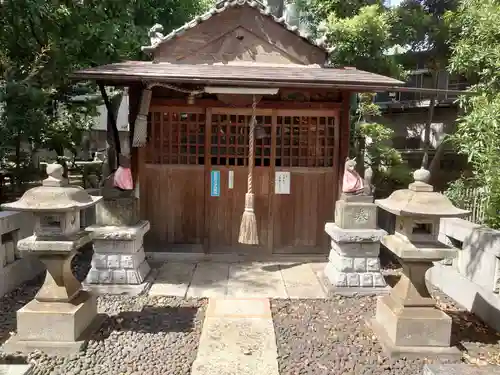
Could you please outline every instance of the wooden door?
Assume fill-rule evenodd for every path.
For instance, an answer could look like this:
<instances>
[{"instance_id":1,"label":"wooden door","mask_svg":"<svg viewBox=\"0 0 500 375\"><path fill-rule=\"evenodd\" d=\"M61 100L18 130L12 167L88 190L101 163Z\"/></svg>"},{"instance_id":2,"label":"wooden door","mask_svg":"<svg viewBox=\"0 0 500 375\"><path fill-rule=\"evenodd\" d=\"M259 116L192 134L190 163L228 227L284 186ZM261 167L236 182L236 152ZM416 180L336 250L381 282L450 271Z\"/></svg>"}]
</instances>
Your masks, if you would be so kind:
<instances>
[{"instance_id":1,"label":"wooden door","mask_svg":"<svg viewBox=\"0 0 500 375\"><path fill-rule=\"evenodd\" d=\"M325 223L334 219L334 206L337 194L338 158L339 144L337 111L285 110L277 111L276 155L274 159L275 171L283 171L290 174L290 194L273 194L272 200L273 242L273 248L275 253L326 253L329 248L329 239L324 230Z\"/></svg>"},{"instance_id":2,"label":"wooden door","mask_svg":"<svg viewBox=\"0 0 500 375\"><path fill-rule=\"evenodd\" d=\"M205 147L206 119L204 109L188 107L164 107L151 108L148 126L148 143L145 149L144 164L139 177L140 189L141 215L150 222L151 228L145 239L149 248L153 251L180 251L203 252L205 237Z\"/></svg>"},{"instance_id":3,"label":"wooden door","mask_svg":"<svg viewBox=\"0 0 500 375\"><path fill-rule=\"evenodd\" d=\"M238 243L239 229L243 212L248 183L249 122L251 117L251 109L212 108L210 111L211 123L209 139L209 164L207 168L207 180L210 185L207 190L206 228L208 237L209 251L214 253L223 252L240 253L271 252L272 244L270 233L270 208L269 204L271 183L271 131L272 123L269 109L257 111L258 131L258 137L255 141L255 167L252 174L253 190L255 197L255 210L258 228L259 240L259 246L242 245ZM218 172L220 177L220 190L213 196L211 172Z\"/></svg>"}]
</instances>

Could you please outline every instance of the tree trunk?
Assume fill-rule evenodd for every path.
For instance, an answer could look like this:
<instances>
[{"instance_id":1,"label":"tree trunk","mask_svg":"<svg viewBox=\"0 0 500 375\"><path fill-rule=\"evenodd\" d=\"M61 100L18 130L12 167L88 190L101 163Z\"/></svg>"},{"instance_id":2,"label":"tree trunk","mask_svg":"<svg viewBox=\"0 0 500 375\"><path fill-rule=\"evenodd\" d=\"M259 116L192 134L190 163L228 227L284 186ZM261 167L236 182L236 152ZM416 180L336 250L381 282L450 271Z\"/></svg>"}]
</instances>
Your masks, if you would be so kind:
<instances>
[{"instance_id":1,"label":"tree trunk","mask_svg":"<svg viewBox=\"0 0 500 375\"><path fill-rule=\"evenodd\" d=\"M440 169L440 163L446 149L445 145L446 143L446 139L441 142L437 148L434 156L431 162L429 167L430 175L430 184L434 186L437 182L437 177L439 173Z\"/></svg>"},{"instance_id":2,"label":"tree trunk","mask_svg":"<svg viewBox=\"0 0 500 375\"><path fill-rule=\"evenodd\" d=\"M21 134L18 132L16 136L15 151L15 185L16 193L20 192L22 187L21 166Z\"/></svg>"},{"instance_id":3,"label":"tree trunk","mask_svg":"<svg viewBox=\"0 0 500 375\"><path fill-rule=\"evenodd\" d=\"M428 116L424 131L424 152L421 165L421 168L427 169L429 166L429 159L430 139L431 127L433 119L436 102L436 94L435 91L430 99ZM437 91L438 81L438 72L434 69L432 73L433 79L433 86Z\"/></svg>"}]
</instances>

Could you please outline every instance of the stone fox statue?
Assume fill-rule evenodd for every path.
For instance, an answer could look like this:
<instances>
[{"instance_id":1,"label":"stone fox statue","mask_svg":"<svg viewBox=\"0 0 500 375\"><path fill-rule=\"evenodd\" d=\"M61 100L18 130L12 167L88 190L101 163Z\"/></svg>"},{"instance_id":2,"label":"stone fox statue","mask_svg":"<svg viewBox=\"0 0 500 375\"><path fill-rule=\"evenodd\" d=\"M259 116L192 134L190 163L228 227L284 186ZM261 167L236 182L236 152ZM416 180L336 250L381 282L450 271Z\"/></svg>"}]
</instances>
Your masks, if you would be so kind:
<instances>
[{"instance_id":1,"label":"stone fox statue","mask_svg":"<svg viewBox=\"0 0 500 375\"><path fill-rule=\"evenodd\" d=\"M349 195L370 195L372 192L372 187L371 183L372 177L372 171L369 166L365 171L364 179L359 174L355 169L356 165L356 158L350 159L347 157L345 162L344 171L343 181L342 186L342 193Z\"/></svg>"}]
</instances>

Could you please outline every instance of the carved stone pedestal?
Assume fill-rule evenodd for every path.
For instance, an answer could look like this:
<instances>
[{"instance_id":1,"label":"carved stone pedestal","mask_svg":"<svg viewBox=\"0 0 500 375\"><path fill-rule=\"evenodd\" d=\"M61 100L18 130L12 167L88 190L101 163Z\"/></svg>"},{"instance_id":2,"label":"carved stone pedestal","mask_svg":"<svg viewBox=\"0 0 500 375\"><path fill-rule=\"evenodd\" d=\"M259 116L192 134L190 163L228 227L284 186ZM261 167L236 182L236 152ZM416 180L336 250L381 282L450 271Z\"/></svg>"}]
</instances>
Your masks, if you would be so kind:
<instances>
[{"instance_id":1,"label":"carved stone pedestal","mask_svg":"<svg viewBox=\"0 0 500 375\"><path fill-rule=\"evenodd\" d=\"M85 229L92 233L94 253L92 261L92 267L85 281L85 286L96 293L137 295L141 293L151 284L149 276L151 269L146 259L143 244L144 235L149 231L150 225L148 221L137 221L138 213L138 200L134 197L122 198L115 199L105 199L97 208L96 224Z\"/></svg>"},{"instance_id":2,"label":"carved stone pedestal","mask_svg":"<svg viewBox=\"0 0 500 375\"><path fill-rule=\"evenodd\" d=\"M380 240L387 233L380 229L376 229L376 212L377 208L372 197L364 196L356 196L352 197L344 197L336 203L335 218L335 223L329 223L325 224L325 230L331 239L331 248L329 256L329 261L325 268L324 273L330 285L332 293L348 295L357 294L383 294L389 292L386 283L380 271L379 253L380 249Z\"/></svg>"}]
</instances>

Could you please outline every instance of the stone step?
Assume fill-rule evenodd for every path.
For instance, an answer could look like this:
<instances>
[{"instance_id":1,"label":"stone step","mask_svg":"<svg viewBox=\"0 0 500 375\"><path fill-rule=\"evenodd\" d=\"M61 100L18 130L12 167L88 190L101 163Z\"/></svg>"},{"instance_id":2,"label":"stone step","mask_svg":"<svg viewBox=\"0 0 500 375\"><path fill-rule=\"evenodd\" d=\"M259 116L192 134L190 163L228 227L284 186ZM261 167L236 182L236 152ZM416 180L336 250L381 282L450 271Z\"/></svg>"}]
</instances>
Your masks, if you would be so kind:
<instances>
[{"instance_id":1,"label":"stone step","mask_svg":"<svg viewBox=\"0 0 500 375\"><path fill-rule=\"evenodd\" d=\"M425 365L423 371L423 375L500 375L500 366L489 365L485 366L479 366L464 364L435 364L431 365Z\"/></svg>"},{"instance_id":2,"label":"stone step","mask_svg":"<svg viewBox=\"0 0 500 375\"><path fill-rule=\"evenodd\" d=\"M0 375L29 375L33 373L32 369L32 365L0 365Z\"/></svg>"}]
</instances>

